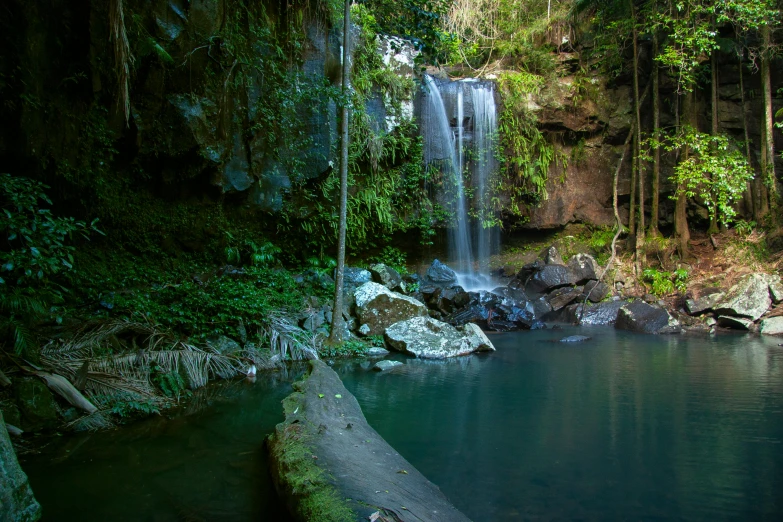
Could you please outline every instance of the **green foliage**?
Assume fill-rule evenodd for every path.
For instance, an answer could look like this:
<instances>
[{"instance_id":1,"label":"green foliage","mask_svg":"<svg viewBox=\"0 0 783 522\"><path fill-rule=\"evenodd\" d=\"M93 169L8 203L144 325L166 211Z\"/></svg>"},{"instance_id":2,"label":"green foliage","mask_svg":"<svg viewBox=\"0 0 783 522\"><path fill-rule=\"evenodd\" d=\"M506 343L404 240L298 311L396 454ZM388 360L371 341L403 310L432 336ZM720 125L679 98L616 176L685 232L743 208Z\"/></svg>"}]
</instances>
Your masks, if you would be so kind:
<instances>
[{"instance_id":1,"label":"green foliage","mask_svg":"<svg viewBox=\"0 0 783 522\"><path fill-rule=\"evenodd\" d=\"M318 350L319 357L323 358L346 357L357 357L364 356L369 348L371 347L368 343L360 339L355 339L346 341L339 345L329 345L328 343L324 343Z\"/></svg>"},{"instance_id":2,"label":"green foliage","mask_svg":"<svg viewBox=\"0 0 783 522\"><path fill-rule=\"evenodd\" d=\"M135 394L124 392L120 392L107 396L99 396L95 398L95 402L112 414L124 420L128 420L160 413L157 403L153 400L146 400Z\"/></svg>"},{"instance_id":3,"label":"green foliage","mask_svg":"<svg viewBox=\"0 0 783 522\"><path fill-rule=\"evenodd\" d=\"M757 224L754 220L749 222L743 219L739 219L734 223L734 227L737 232L739 236L747 237L752 233L754 228L756 228Z\"/></svg>"},{"instance_id":4,"label":"green foliage","mask_svg":"<svg viewBox=\"0 0 783 522\"><path fill-rule=\"evenodd\" d=\"M163 371L158 365L153 363L151 370L151 375L152 381L163 393L166 397L179 399L180 395L186 390L186 383L182 376L176 371Z\"/></svg>"},{"instance_id":5,"label":"green foliage","mask_svg":"<svg viewBox=\"0 0 783 522\"><path fill-rule=\"evenodd\" d=\"M281 249L270 242L265 242L260 245L251 240L246 239L242 242L241 246L237 244L234 237L229 231L225 233L230 244L224 248L225 258L228 263L242 264L247 263L254 266L264 266L274 264L277 255L281 253Z\"/></svg>"},{"instance_id":6,"label":"green foliage","mask_svg":"<svg viewBox=\"0 0 783 522\"><path fill-rule=\"evenodd\" d=\"M372 261L376 263L381 263L393 268L398 272L403 275L408 272L406 264L407 255L399 249L387 244L380 253L372 258Z\"/></svg>"},{"instance_id":7,"label":"green foliage","mask_svg":"<svg viewBox=\"0 0 783 522\"><path fill-rule=\"evenodd\" d=\"M649 140L650 146L662 148L667 151L687 150L687 157L678 163L671 178L678 188L672 199L676 199L681 193L690 198L700 197L709 211L710 218L724 224L729 224L737 213L733 205L742 195L745 190L747 182L753 179L753 172L742 152L728 137L723 135L713 136L695 131L692 127L685 126L679 133L666 137L661 141L653 139Z\"/></svg>"},{"instance_id":8,"label":"green foliage","mask_svg":"<svg viewBox=\"0 0 783 522\"><path fill-rule=\"evenodd\" d=\"M524 72L500 74L499 87L502 94L503 106L498 119L498 155L502 162L504 171L500 191L510 195L512 211L522 201L537 204L547 198L546 187L550 165L556 158L555 147L549 143L537 126L537 116L528 108L532 101L532 97L540 92L545 82L544 77Z\"/></svg>"},{"instance_id":9,"label":"green foliage","mask_svg":"<svg viewBox=\"0 0 783 522\"><path fill-rule=\"evenodd\" d=\"M652 293L657 296L661 297L670 294L676 290L681 292L685 291L689 274L685 269L679 268L673 273L652 268L648 268L643 271L643 281L650 283Z\"/></svg>"}]
</instances>

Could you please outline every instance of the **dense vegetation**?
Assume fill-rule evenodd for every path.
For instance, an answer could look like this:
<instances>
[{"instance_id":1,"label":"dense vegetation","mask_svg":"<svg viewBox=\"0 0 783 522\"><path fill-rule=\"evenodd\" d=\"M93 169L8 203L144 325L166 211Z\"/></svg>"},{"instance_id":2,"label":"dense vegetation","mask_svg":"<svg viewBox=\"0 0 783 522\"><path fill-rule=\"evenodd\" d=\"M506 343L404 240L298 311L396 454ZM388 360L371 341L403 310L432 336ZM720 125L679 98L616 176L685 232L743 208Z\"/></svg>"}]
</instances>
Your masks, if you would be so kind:
<instances>
[{"instance_id":1,"label":"dense vegetation","mask_svg":"<svg viewBox=\"0 0 783 522\"><path fill-rule=\"evenodd\" d=\"M541 126L534 101L566 99L556 110L575 113L586 103L600 104L602 85L631 85L634 115L614 174L616 234L627 233L639 276L661 293L681 288L686 277L673 266L647 261L647 254L676 249L677 260L687 259L693 218L688 205L707 209L704 221L694 224L711 234L733 225L743 231L780 228L779 177L775 169L773 68L779 52L780 5L768 0L661 0L594 2L587 0L370 0L354 3L353 88L347 97L339 89L342 4L331 0L298 1L287 4L250 0L207 2L209 9L177 13L164 3L113 0L103 3L12 2L2 8L3 50L0 54L0 119L5 122L0 138L2 259L0 273L0 331L4 366L57 361L62 371L75 376L86 358L127 357L138 350L167 352L148 365L148 376L135 375L170 400L190 384L281 355L306 355L319 343L294 324L305 310L321 309L332 297L339 194L336 129L338 108L351 107L347 249L354 265L381 260L404 270L406 255L434 242L451 218L435 196L442 179L424 166L422 139L406 108L420 88L419 69L434 64L455 75L496 75L501 102L497 156L502 166L491 198L505 228L524 223L527 208L547 205L547 187L582 158L588 133L554 133ZM726 133L719 124L718 75L730 66L739 74L744 133ZM409 75L393 69L378 50L383 43L396 51L404 39L419 51ZM631 163L629 200L617 203L617 173ZM229 356L213 347L218 335L242 342L242 352ZM370 344L358 342L345 348L322 348L322 355L356 353ZM660 219L667 197L676 203L672 230ZM762 115L751 113L752 96L761 98ZM124 390L137 395L148 390L135 381ZM603 229L603 262L613 234ZM75 351L57 359L54 353L66 345ZM179 370L194 363L199 371Z\"/></svg>"}]
</instances>

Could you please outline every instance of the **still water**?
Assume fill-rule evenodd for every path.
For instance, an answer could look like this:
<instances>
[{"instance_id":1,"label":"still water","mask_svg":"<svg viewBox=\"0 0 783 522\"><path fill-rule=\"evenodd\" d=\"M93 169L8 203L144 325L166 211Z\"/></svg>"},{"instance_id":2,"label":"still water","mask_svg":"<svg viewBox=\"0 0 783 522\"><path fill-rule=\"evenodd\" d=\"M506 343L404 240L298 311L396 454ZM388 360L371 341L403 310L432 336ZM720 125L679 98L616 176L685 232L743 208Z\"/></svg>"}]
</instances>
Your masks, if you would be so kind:
<instances>
[{"instance_id":1,"label":"still water","mask_svg":"<svg viewBox=\"0 0 783 522\"><path fill-rule=\"evenodd\" d=\"M370 424L474 521L539 520L783 520L783 350L775 339L736 335L653 337L600 328L566 329L493 335L498 352L441 362L404 359L406 366L389 374L366 371L358 362L336 365L348 389L356 395ZM173 419L155 419L113 432L64 438L40 455L22 460L48 520L286 520L272 490L261 445L264 437L282 417L280 401L289 391L293 374L255 383L226 386L223 393L203 399L208 405L193 413L183 412ZM574 332L593 336L587 343L567 344L552 342Z\"/></svg>"}]
</instances>

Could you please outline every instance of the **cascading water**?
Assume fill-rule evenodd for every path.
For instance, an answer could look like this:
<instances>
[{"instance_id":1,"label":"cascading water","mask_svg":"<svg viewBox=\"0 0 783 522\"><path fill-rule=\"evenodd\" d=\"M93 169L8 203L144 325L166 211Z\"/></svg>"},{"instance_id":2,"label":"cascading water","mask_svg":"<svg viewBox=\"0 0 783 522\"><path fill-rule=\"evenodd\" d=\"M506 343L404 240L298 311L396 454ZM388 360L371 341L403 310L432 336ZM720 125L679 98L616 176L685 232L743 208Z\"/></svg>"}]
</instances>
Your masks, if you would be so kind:
<instances>
[{"instance_id":1,"label":"cascading water","mask_svg":"<svg viewBox=\"0 0 783 522\"><path fill-rule=\"evenodd\" d=\"M440 167L446 181L445 185L444 202L454 217L454 226L449 229L449 258L459 277L459 284L469 290L487 289L493 286L488 271L489 258L498 245L498 230L492 223L493 214L488 204L489 180L498 167L494 154L494 142L497 126L493 83L473 80L439 82L428 76L424 76L428 94L422 107L422 128L425 144L424 158L427 165L436 165ZM468 210L467 192L472 192L473 211L478 217L471 228L471 220ZM464 175L468 164L470 168L471 191L466 190ZM471 151L470 157L466 159L466 150Z\"/></svg>"}]
</instances>

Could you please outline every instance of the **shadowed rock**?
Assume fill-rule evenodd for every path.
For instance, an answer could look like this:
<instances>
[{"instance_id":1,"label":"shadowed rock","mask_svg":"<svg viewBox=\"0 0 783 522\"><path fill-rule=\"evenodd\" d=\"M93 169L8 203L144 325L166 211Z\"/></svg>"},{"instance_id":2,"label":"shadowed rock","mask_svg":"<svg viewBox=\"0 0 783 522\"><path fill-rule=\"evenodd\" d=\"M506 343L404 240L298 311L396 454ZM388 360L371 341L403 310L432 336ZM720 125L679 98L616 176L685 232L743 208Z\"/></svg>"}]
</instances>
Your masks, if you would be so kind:
<instances>
[{"instance_id":1,"label":"shadowed rock","mask_svg":"<svg viewBox=\"0 0 783 522\"><path fill-rule=\"evenodd\" d=\"M576 254L569 259L567 266L572 269L577 276L578 279L577 284L583 284L588 281L598 279L597 275L600 271L598 264L594 258L588 254Z\"/></svg>"},{"instance_id":2,"label":"shadowed rock","mask_svg":"<svg viewBox=\"0 0 783 522\"><path fill-rule=\"evenodd\" d=\"M696 315L710 311L715 307L715 305L723 300L725 295L722 291L708 295L706 295L696 299L690 299L686 300L686 308L689 314Z\"/></svg>"},{"instance_id":3,"label":"shadowed rock","mask_svg":"<svg viewBox=\"0 0 783 522\"><path fill-rule=\"evenodd\" d=\"M565 312L561 318L567 322L576 323L584 325L599 326L614 324L617 319L619 309L628 302L625 301L613 301L609 302L604 302L592 305L588 305L583 315L582 312L583 304L576 304L566 307Z\"/></svg>"},{"instance_id":4,"label":"shadowed rock","mask_svg":"<svg viewBox=\"0 0 783 522\"><path fill-rule=\"evenodd\" d=\"M728 316L719 316L717 320L717 324L722 327L741 330L749 330L753 322L752 320L740 317Z\"/></svg>"},{"instance_id":5,"label":"shadowed rock","mask_svg":"<svg viewBox=\"0 0 783 522\"><path fill-rule=\"evenodd\" d=\"M639 301L630 303L627 303L619 309L615 325L617 329L649 334L679 333L680 329L679 322L668 314L665 309Z\"/></svg>"},{"instance_id":6,"label":"shadowed rock","mask_svg":"<svg viewBox=\"0 0 783 522\"><path fill-rule=\"evenodd\" d=\"M310 361L309 373L304 380L294 384L295 392L283 401L286 418L266 441L270 457L270 471L277 490L296 519L300 521L354 520L367 521L376 514L388 520L447 522L465 522L469 520L453 506L438 488L430 482L388 444L367 422L356 399L346 389L335 372L322 362Z\"/></svg>"},{"instance_id":7,"label":"shadowed rock","mask_svg":"<svg viewBox=\"0 0 783 522\"><path fill-rule=\"evenodd\" d=\"M530 277L530 279L525 286L525 290L537 293L543 293L561 287L574 285L579 281L579 277L571 268L561 265L546 265Z\"/></svg>"},{"instance_id":8,"label":"shadowed rock","mask_svg":"<svg viewBox=\"0 0 783 522\"><path fill-rule=\"evenodd\" d=\"M584 295L588 296L589 301L593 303L599 303L609 295L610 291L610 286L601 281L590 281L585 284L584 291Z\"/></svg>"},{"instance_id":9,"label":"shadowed rock","mask_svg":"<svg viewBox=\"0 0 783 522\"><path fill-rule=\"evenodd\" d=\"M449 284L457 282L457 275L451 268L436 259L428 269L425 276L428 281L438 284Z\"/></svg>"},{"instance_id":10,"label":"shadowed rock","mask_svg":"<svg viewBox=\"0 0 783 522\"><path fill-rule=\"evenodd\" d=\"M381 284L391 290L396 290L401 288L402 278L396 270L382 263L378 263L369 267L369 270L372 276L372 280L377 283Z\"/></svg>"},{"instance_id":11,"label":"shadowed rock","mask_svg":"<svg viewBox=\"0 0 783 522\"><path fill-rule=\"evenodd\" d=\"M26 475L19 466L13 446L9 438L2 412L0 412L0 520L12 522L31 522L41 519L41 508L34 497Z\"/></svg>"}]
</instances>

